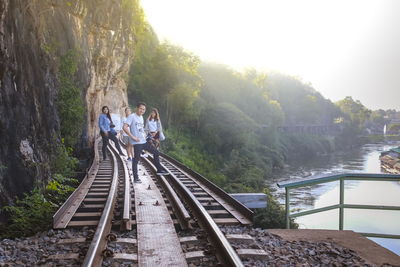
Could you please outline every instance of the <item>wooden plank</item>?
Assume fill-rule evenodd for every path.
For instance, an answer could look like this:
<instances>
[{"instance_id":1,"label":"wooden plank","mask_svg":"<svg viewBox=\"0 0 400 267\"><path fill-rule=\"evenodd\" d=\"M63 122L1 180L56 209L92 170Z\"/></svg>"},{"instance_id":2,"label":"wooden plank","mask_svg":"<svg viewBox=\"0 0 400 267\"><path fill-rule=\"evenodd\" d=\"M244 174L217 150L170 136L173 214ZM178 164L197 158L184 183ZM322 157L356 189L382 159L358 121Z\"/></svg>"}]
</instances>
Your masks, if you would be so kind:
<instances>
[{"instance_id":1,"label":"wooden plank","mask_svg":"<svg viewBox=\"0 0 400 267\"><path fill-rule=\"evenodd\" d=\"M138 257L137 254L118 253L116 253L115 255L114 253L113 259L118 260L124 260L136 262L138 261Z\"/></svg>"},{"instance_id":2,"label":"wooden plank","mask_svg":"<svg viewBox=\"0 0 400 267\"><path fill-rule=\"evenodd\" d=\"M245 235L239 234L227 234L226 237L230 242L237 242L246 243L250 243L255 241L250 235L244 234Z\"/></svg>"},{"instance_id":3,"label":"wooden plank","mask_svg":"<svg viewBox=\"0 0 400 267\"><path fill-rule=\"evenodd\" d=\"M108 199L106 198L86 198L85 197L84 202L104 202Z\"/></svg>"},{"instance_id":4,"label":"wooden plank","mask_svg":"<svg viewBox=\"0 0 400 267\"><path fill-rule=\"evenodd\" d=\"M106 187L102 187L98 188L90 189L89 193L96 192L109 192L109 189Z\"/></svg>"},{"instance_id":5,"label":"wooden plank","mask_svg":"<svg viewBox=\"0 0 400 267\"><path fill-rule=\"evenodd\" d=\"M188 266L175 229L174 224L171 218L167 207L159 191L155 190L156 186L150 176L140 163L138 174L143 183L135 184L135 206L137 226L138 250L138 262L139 266ZM154 190L147 190L149 185Z\"/></svg>"},{"instance_id":6,"label":"wooden plank","mask_svg":"<svg viewBox=\"0 0 400 267\"><path fill-rule=\"evenodd\" d=\"M185 255L186 259L191 260L200 259L205 257L204 251L192 251L194 252L189 252L185 253Z\"/></svg>"},{"instance_id":7,"label":"wooden plank","mask_svg":"<svg viewBox=\"0 0 400 267\"><path fill-rule=\"evenodd\" d=\"M100 212L79 212L75 213L73 217L100 217L102 213Z\"/></svg>"},{"instance_id":8,"label":"wooden plank","mask_svg":"<svg viewBox=\"0 0 400 267\"><path fill-rule=\"evenodd\" d=\"M229 212L225 210L207 210L207 212L211 215L224 215L229 214Z\"/></svg>"},{"instance_id":9,"label":"wooden plank","mask_svg":"<svg viewBox=\"0 0 400 267\"><path fill-rule=\"evenodd\" d=\"M211 197L198 197L196 198L200 201L213 201L215 200Z\"/></svg>"},{"instance_id":10,"label":"wooden plank","mask_svg":"<svg viewBox=\"0 0 400 267\"><path fill-rule=\"evenodd\" d=\"M240 257L258 259L263 259L267 257L268 257L268 255L264 250L260 249L237 249L237 252Z\"/></svg>"},{"instance_id":11,"label":"wooden plank","mask_svg":"<svg viewBox=\"0 0 400 267\"><path fill-rule=\"evenodd\" d=\"M137 239L131 238L119 238L114 242L121 243L135 244L137 243Z\"/></svg>"},{"instance_id":12,"label":"wooden plank","mask_svg":"<svg viewBox=\"0 0 400 267\"><path fill-rule=\"evenodd\" d=\"M227 225L233 225L240 224L240 222L235 218L214 218L212 219L216 222L215 223L222 225L220 224Z\"/></svg>"},{"instance_id":13,"label":"wooden plank","mask_svg":"<svg viewBox=\"0 0 400 267\"><path fill-rule=\"evenodd\" d=\"M104 208L104 204L88 204L82 203L84 204L80 207L84 208L88 208L88 209L92 208L94 209L98 208L99 209Z\"/></svg>"},{"instance_id":14,"label":"wooden plank","mask_svg":"<svg viewBox=\"0 0 400 267\"><path fill-rule=\"evenodd\" d=\"M96 226L98 225L98 221L70 221L68 224L69 227L75 227L92 226Z\"/></svg>"},{"instance_id":15,"label":"wooden plank","mask_svg":"<svg viewBox=\"0 0 400 267\"><path fill-rule=\"evenodd\" d=\"M181 243L193 243L198 242L198 238L195 236L187 236L185 237L180 237L179 240Z\"/></svg>"}]
</instances>

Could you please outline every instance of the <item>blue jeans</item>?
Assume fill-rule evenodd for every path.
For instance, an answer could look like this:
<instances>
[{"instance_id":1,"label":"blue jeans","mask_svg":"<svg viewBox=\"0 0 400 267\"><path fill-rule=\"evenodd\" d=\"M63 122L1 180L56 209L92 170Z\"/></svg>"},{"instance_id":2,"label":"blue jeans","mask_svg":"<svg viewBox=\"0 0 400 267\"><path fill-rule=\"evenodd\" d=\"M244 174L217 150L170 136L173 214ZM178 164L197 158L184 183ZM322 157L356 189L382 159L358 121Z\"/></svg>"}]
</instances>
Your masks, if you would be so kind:
<instances>
[{"instance_id":1,"label":"blue jeans","mask_svg":"<svg viewBox=\"0 0 400 267\"><path fill-rule=\"evenodd\" d=\"M143 144L135 144L133 145L134 153L134 157L132 161L132 168L134 179L135 181L139 179L138 176L138 172L137 167L142 151L145 150L153 154L153 162L157 169L157 171L162 171L163 169L159 161L159 151L152 145L148 142L147 142Z\"/></svg>"}]
</instances>

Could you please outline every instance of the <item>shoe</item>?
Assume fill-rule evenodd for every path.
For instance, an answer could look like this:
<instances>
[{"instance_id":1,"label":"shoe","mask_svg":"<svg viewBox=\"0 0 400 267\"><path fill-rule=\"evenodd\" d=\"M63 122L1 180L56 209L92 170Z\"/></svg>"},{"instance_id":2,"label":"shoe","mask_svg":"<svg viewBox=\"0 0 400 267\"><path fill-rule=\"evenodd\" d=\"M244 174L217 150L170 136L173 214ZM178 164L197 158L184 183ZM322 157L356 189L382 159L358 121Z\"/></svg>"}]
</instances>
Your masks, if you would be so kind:
<instances>
[{"instance_id":1,"label":"shoe","mask_svg":"<svg viewBox=\"0 0 400 267\"><path fill-rule=\"evenodd\" d=\"M141 183L143 182L139 179L137 179L133 181L135 182L133 183Z\"/></svg>"},{"instance_id":2,"label":"shoe","mask_svg":"<svg viewBox=\"0 0 400 267\"><path fill-rule=\"evenodd\" d=\"M169 172L165 171L157 171L157 173L155 174L160 175L169 175Z\"/></svg>"},{"instance_id":3,"label":"shoe","mask_svg":"<svg viewBox=\"0 0 400 267\"><path fill-rule=\"evenodd\" d=\"M129 161L133 161L132 160L129 156L127 160Z\"/></svg>"},{"instance_id":4,"label":"shoe","mask_svg":"<svg viewBox=\"0 0 400 267\"><path fill-rule=\"evenodd\" d=\"M149 156L146 154L141 154L141 157L147 158Z\"/></svg>"}]
</instances>

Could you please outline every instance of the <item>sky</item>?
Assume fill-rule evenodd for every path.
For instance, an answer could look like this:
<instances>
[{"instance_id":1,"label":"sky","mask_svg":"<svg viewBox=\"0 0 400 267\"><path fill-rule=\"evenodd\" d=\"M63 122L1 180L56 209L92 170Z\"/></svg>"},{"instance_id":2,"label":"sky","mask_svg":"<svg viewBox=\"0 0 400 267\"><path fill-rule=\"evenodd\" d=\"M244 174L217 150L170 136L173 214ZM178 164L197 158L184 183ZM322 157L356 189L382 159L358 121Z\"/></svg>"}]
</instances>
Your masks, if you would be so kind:
<instances>
[{"instance_id":1,"label":"sky","mask_svg":"<svg viewBox=\"0 0 400 267\"><path fill-rule=\"evenodd\" d=\"M355 100L359 100L369 109L393 109L400 110L400 17L397 13L400 9L400 1L394 0L140 0L146 17L161 41L167 40L188 50L199 56L202 61L211 61L228 65L236 69L255 68L261 71L277 71L298 77L306 83L309 83L326 98L335 101L351 95Z\"/></svg>"}]
</instances>

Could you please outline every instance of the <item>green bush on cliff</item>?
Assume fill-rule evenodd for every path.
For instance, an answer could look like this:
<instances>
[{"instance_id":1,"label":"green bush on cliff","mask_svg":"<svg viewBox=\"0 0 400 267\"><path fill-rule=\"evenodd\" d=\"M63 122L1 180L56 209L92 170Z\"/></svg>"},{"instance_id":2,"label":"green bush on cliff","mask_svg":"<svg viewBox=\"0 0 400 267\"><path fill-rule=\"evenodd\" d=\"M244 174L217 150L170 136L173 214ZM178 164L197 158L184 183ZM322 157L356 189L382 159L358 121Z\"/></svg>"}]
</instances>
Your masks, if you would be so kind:
<instances>
[{"instance_id":1,"label":"green bush on cliff","mask_svg":"<svg viewBox=\"0 0 400 267\"><path fill-rule=\"evenodd\" d=\"M64 143L66 147L74 147L80 137L84 120L84 104L81 93L81 89L76 80L76 74L78 67L78 59L79 53L75 50L69 50L65 55L61 57L58 73L59 83L59 89L56 103L57 103L58 114L60 118L61 130L61 135L64 139Z\"/></svg>"},{"instance_id":2,"label":"green bush on cliff","mask_svg":"<svg viewBox=\"0 0 400 267\"><path fill-rule=\"evenodd\" d=\"M74 177L76 168L77 168L78 163L78 159L72 156L73 151L71 147L67 147L63 144L63 140L62 138L62 142L60 145L55 142L54 156L51 162L51 172L55 175L59 175L65 177L71 178Z\"/></svg>"},{"instance_id":3,"label":"green bush on cliff","mask_svg":"<svg viewBox=\"0 0 400 267\"><path fill-rule=\"evenodd\" d=\"M9 221L7 225L0 227L0 238L12 238L32 235L40 231L47 230L50 226L52 221L52 217L58 208L74 190L74 186L78 183L76 179L65 178L60 175L56 175L47 185L44 190L37 188L28 193L25 193L23 198L15 200L15 205L10 206L6 206L0 210L9 216Z\"/></svg>"},{"instance_id":4,"label":"green bush on cliff","mask_svg":"<svg viewBox=\"0 0 400 267\"><path fill-rule=\"evenodd\" d=\"M44 229L49 226L49 221L51 221L52 215L55 209L55 204L50 202L46 200L44 196L39 189L35 189L27 195L26 193L24 199L17 199L17 200L14 206L7 206L2 209L10 215L10 222L7 226L4 233L2 233L2 237L16 237L33 235L35 233Z\"/></svg>"}]
</instances>

